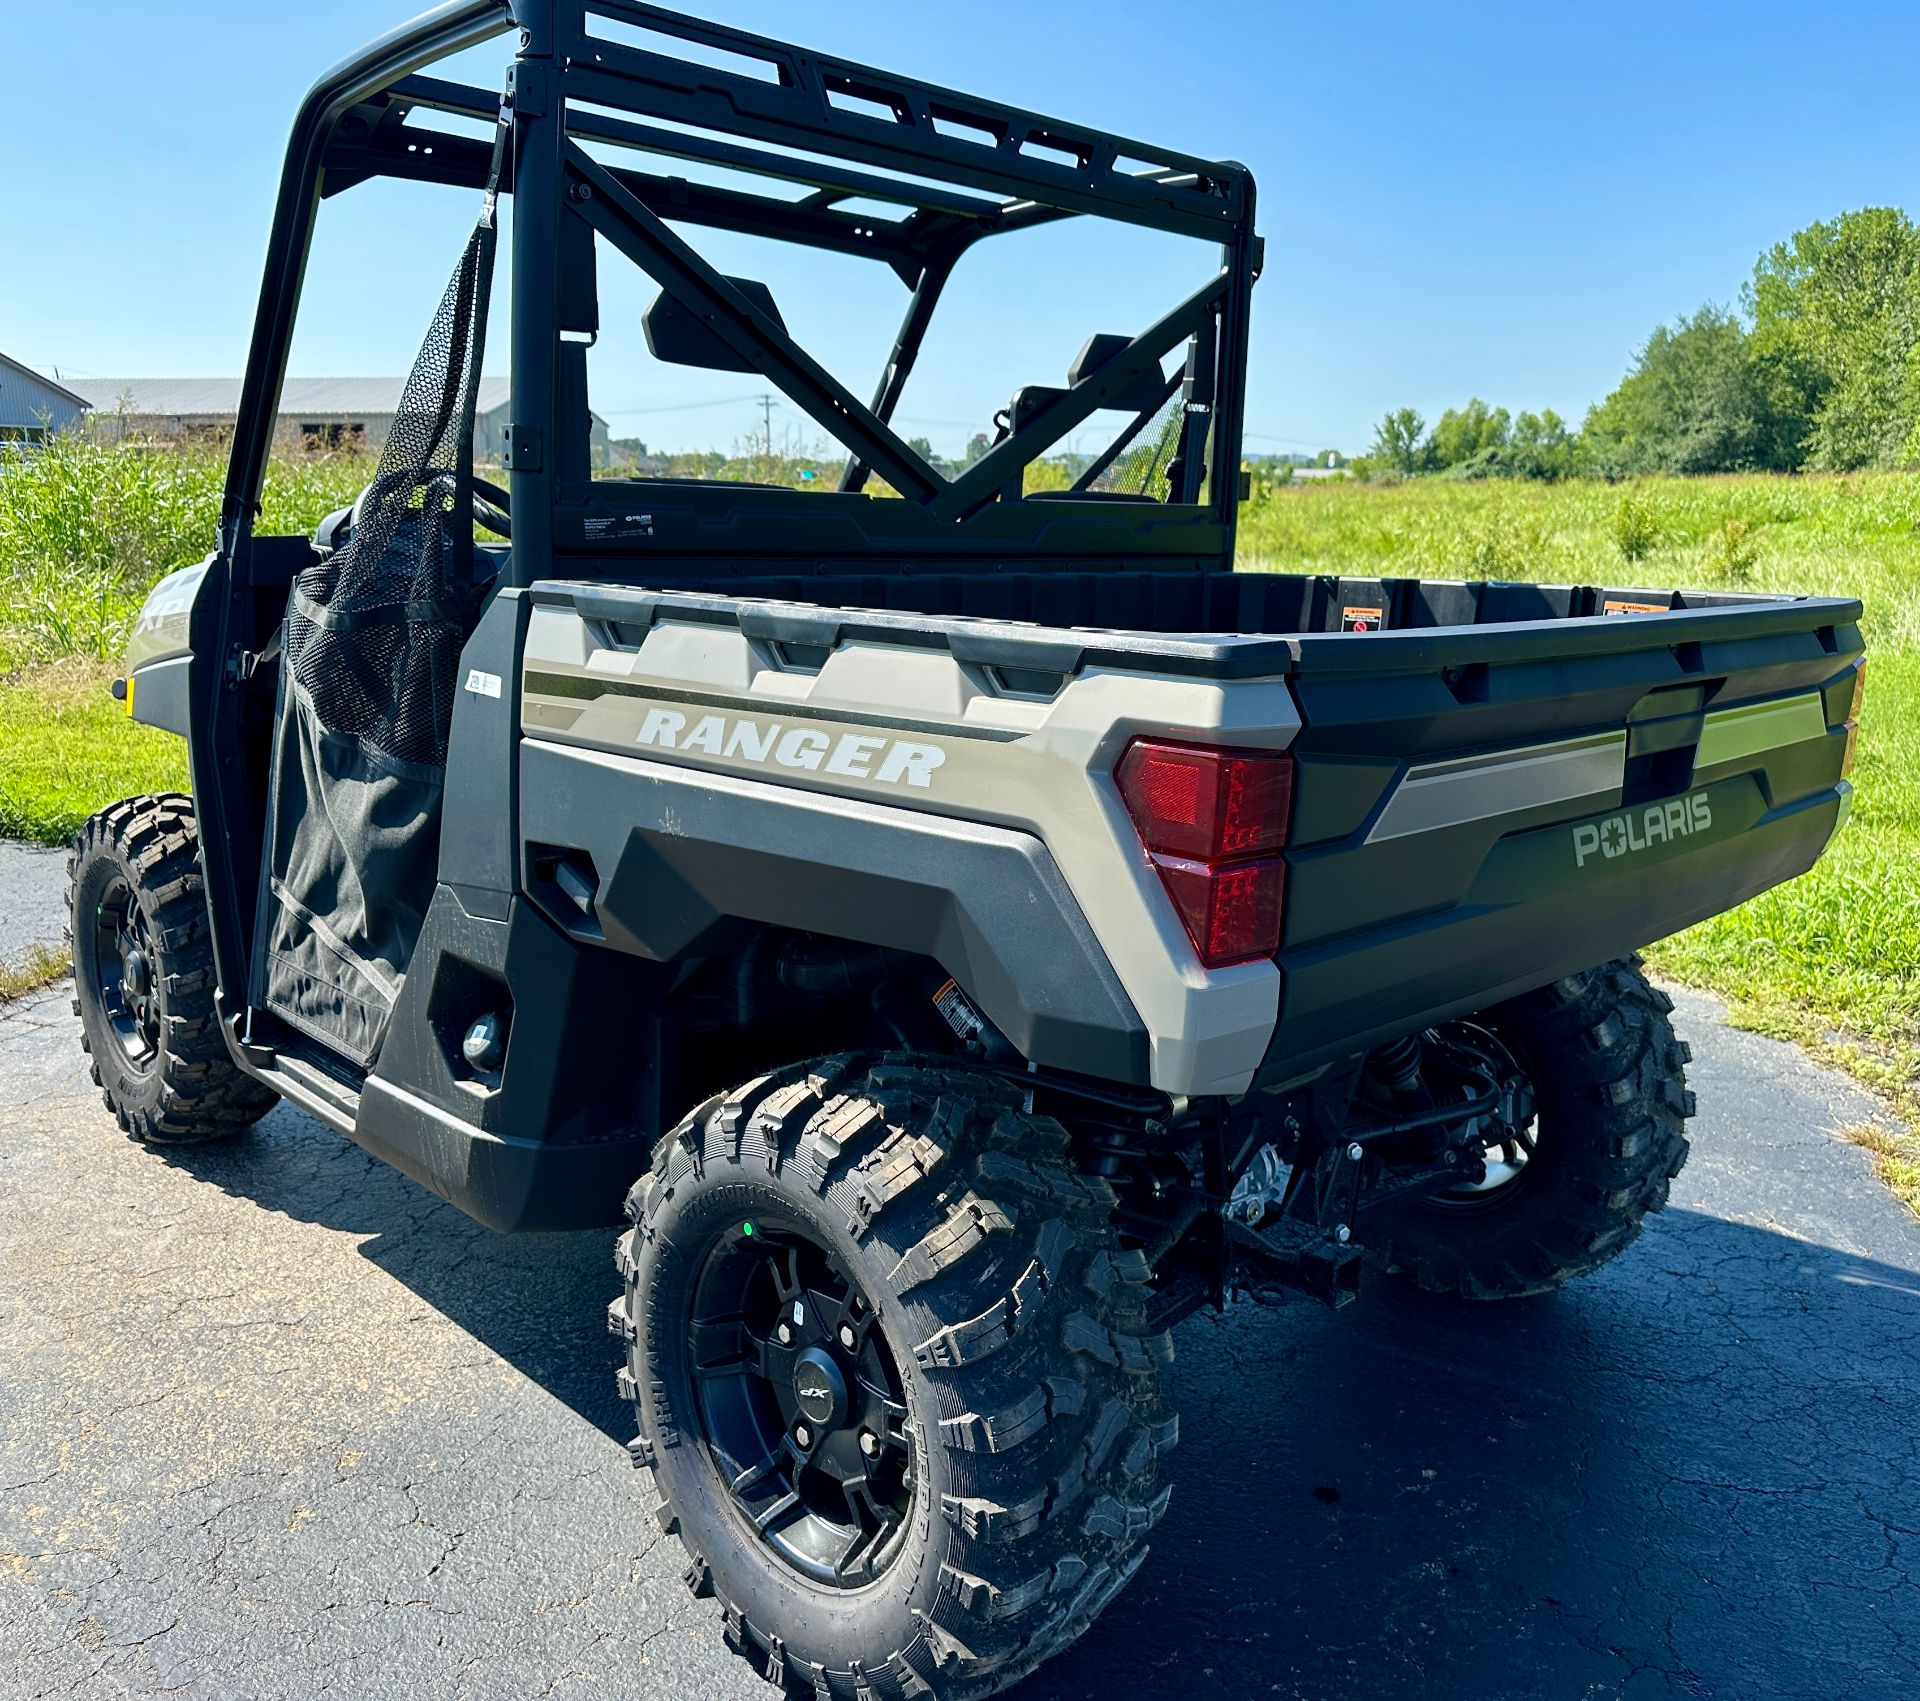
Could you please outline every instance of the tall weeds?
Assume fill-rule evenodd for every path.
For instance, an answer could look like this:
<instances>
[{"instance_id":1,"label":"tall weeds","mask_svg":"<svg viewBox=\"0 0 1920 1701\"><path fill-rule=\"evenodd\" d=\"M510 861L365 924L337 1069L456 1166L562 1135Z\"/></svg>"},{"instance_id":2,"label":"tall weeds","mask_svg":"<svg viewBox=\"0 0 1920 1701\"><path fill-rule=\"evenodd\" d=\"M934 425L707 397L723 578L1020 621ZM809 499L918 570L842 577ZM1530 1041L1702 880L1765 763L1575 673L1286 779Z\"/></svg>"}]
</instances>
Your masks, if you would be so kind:
<instances>
[{"instance_id":1,"label":"tall weeds","mask_svg":"<svg viewBox=\"0 0 1920 1701\"><path fill-rule=\"evenodd\" d=\"M148 587L167 571L201 559L213 545L226 469L225 449L216 444L165 446L104 442L84 432L69 432L34 446L0 445L0 670L68 656L106 657L117 654ZM329 510L349 503L370 475L371 462L363 456L295 454L273 458L259 523L263 531L308 530Z\"/></svg>"}]
</instances>

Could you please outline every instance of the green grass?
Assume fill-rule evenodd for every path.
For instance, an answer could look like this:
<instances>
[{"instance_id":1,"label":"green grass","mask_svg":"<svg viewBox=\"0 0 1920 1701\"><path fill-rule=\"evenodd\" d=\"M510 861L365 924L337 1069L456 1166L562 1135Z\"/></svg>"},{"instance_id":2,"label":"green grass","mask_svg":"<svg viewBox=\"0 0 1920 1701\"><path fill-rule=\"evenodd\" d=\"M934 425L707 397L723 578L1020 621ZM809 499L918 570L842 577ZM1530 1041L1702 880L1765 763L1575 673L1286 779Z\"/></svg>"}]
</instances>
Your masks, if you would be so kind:
<instances>
[{"instance_id":1,"label":"green grass","mask_svg":"<svg viewBox=\"0 0 1920 1701\"><path fill-rule=\"evenodd\" d=\"M1244 511L1240 539L1241 567L1391 576L1486 577L1539 581L1813 592L1842 591L1864 598L1875 654L1920 648L1920 474L1884 474L1841 477L1735 477L1645 480L1624 487L1581 481L1561 485L1425 480L1378 486L1336 480L1266 487ZM1617 540L1624 511L1646 526L1650 547L1637 563L1624 560ZM1753 564L1741 572L1737 560L1750 547ZM1730 550L1728 524L1744 528Z\"/></svg>"},{"instance_id":2,"label":"green grass","mask_svg":"<svg viewBox=\"0 0 1920 1701\"><path fill-rule=\"evenodd\" d=\"M65 976L71 969L70 956L64 948L56 950L35 944L29 951L24 961L17 964L0 963L0 1005L33 992Z\"/></svg>"},{"instance_id":3,"label":"green grass","mask_svg":"<svg viewBox=\"0 0 1920 1701\"><path fill-rule=\"evenodd\" d=\"M1908 1121L1920 1120L1920 475L1893 474L1821 478L1742 477L1645 481L1628 488L1582 483L1550 487L1421 481L1384 487L1334 483L1274 490L1251 505L1242 532L1242 567L1372 575L1481 576L1561 582L1851 594L1863 598L1869 662L1851 820L1810 874L1654 947L1651 964L1674 981L1716 991L1742 1024L1794 1040L1888 1094ZM1646 523L1654 540L1644 558L1628 565L1616 540ZM1912 1150L1878 1158L1884 1175L1919 1176ZM1920 1211L1920 1186L1897 1188Z\"/></svg>"},{"instance_id":4,"label":"green grass","mask_svg":"<svg viewBox=\"0 0 1920 1701\"><path fill-rule=\"evenodd\" d=\"M178 738L129 722L107 688L145 591L165 572L204 558L214 539L226 462L218 444L172 449L98 443L83 434L63 434L27 457L0 445L0 836L63 843L92 811L125 795L186 785L185 749ZM366 457L293 453L273 457L258 524L263 532L308 532L327 512L350 503L372 473Z\"/></svg>"},{"instance_id":5,"label":"green grass","mask_svg":"<svg viewBox=\"0 0 1920 1701\"><path fill-rule=\"evenodd\" d=\"M91 813L109 802L142 792L187 788L185 744L175 736L130 721L109 692L114 666L85 658L28 667L0 680L0 836L64 844Z\"/></svg>"},{"instance_id":6,"label":"green grass","mask_svg":"<svg viewBox=\"0 0 1920 1701\"><path fill-rule=\"evenodd\" d=\"M215 445L156 450L136 444L106 445L71 432L55 437L28 457L0 446L0 675L25 664L80 655L115 657L148 587L167 571L203 559L214 540L226 467L224 450ZM264 533L309 532L327 512L350 503L371 476L372 462L365 456L293 453L273 456L257 527Z\"/></svg>"},{"instance_id":7,"label":"green grass","mask_svg":"<svg viewBox=\"0 0 1920 1701\"><path fill-rule=\"evenodd\" d=\"M1920 1215L1920 1137L1910 1129L1894 1129L1876 1124L1859 1124L1838 1130L1841 1136L1869 1153L1876 1174L1916 1215Z\"/></svg>"}]
</instances>

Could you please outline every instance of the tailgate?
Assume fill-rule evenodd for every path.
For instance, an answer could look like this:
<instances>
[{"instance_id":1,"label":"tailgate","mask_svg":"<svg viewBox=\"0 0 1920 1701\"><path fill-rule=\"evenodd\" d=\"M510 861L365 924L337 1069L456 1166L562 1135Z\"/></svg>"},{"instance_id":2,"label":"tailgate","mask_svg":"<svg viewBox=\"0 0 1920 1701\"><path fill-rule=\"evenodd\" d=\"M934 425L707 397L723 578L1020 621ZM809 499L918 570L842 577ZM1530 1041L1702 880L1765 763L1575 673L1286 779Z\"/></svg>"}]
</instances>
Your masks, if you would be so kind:
<instances>
[{"instance_id":1,"label":"tailgate","mask_svg":"<svg viewBox=\"0 0 1920 1701\"><path fill-rule=\"evenodd\" d=\"M1292 748L1297 759L1280 1019L1263 1073L1269 1080L1605 961L1727 909L1809 868L1845 815L1851 714L1861 657L1857 601L1782 599L1628 616L1301 638L1293 684L1304 725Z\"/></svg>"}]
</instances>

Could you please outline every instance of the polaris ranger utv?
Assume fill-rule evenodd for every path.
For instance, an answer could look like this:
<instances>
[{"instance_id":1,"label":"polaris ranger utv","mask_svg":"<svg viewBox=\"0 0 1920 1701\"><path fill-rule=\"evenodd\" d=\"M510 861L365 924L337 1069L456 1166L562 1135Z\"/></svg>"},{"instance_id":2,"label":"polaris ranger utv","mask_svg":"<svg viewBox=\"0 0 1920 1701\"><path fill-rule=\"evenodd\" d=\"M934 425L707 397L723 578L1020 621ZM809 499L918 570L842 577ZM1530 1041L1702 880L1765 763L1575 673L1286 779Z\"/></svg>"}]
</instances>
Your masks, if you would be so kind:
<instances>
[{"instance_id":1,"label":"polaris ranger utv","mask_svg":"<svg viewBox=\"0 0 1920 1701\"><path fill-rule=\"evenodd\" d=\"M987 1695L1073 1641L1128 1582L1168 1501L1170 1326L1239 1292L1289 1290L1344 1307L1374 1269L1472 1300L1542 1293L1628 1246L1686 1158L1684 1050L1630 952L1805 871L1843 820L1863 658L1852 600L1233 572L1249 305L1262 257L1249 172L621 0L456 0L329 72L301 107L284 170L215 551L157 588L137 624L124 691L128 714L188 740L194 794L123 801L86 825L71 864L77 1011L107 1104L133 1137L160 1145L234 1135L284 1097L501 1231L628 1222L615 1247L634 1454L732 1646L771 1681L837 1701ZM262 535L255 514L319 203L386 176L474 194L481 208L365 493L311 537ZM1031 373L965 468L938 463L901 432L900 402L944 292L977 243L1109 221L1189 243L1196 285L1140 331L1087 330L1061 382ZM646 274L645 340L662 366L756 375L845 448L835 489L595 472L589 359L611 266ZM773 290L702 257L714 231L862 259L901 285L904 316L869 401L800 345ZM511 202L511 422L500 485L475 475L473 439L497 219ZM433 73L437 63L510 31L504 94ZM1044 490L1040 457L1102 420L1111 435Z\"/></svg>"}]
</instances>

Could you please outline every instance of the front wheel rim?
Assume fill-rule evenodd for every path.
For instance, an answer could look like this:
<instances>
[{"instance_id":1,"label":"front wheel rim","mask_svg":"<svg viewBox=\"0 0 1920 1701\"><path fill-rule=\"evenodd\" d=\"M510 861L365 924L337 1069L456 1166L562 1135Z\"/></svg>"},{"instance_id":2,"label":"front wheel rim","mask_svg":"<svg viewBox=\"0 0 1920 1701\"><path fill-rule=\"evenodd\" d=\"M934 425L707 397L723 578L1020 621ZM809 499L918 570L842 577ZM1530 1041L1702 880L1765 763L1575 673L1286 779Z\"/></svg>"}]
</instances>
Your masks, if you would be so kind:
<instances>
[{"instance_id":1,"label":"front wheel rim","mask_svg":"<svg viewBox=\"0 0 1920 1701\"><path fill-rule=\"evenodd\" d=\"M883 1576L905 1543L917 1472L899 1371L872 1306L843 1260L798 1221L764 1216L732 1226L709 1247L692 1284L688 1320L689 1359L706 1451L734 1509L752 1533L788 1567L816 1584L842 1589L861 1588Z\"/></svg>"},{"instance_id":2,"label":"front wheel rim","mask_svg":"<svg viewBox=\"0 0 1920 1701\"><path fill-rule=\"evenodd\" d=\"M92 990L123 1064L134 1074L150 1074L160 1054L161 1016L157 951L147 916L126 878L115 875L96 904L92 936Z\"/></svg>"}]
</instances>

